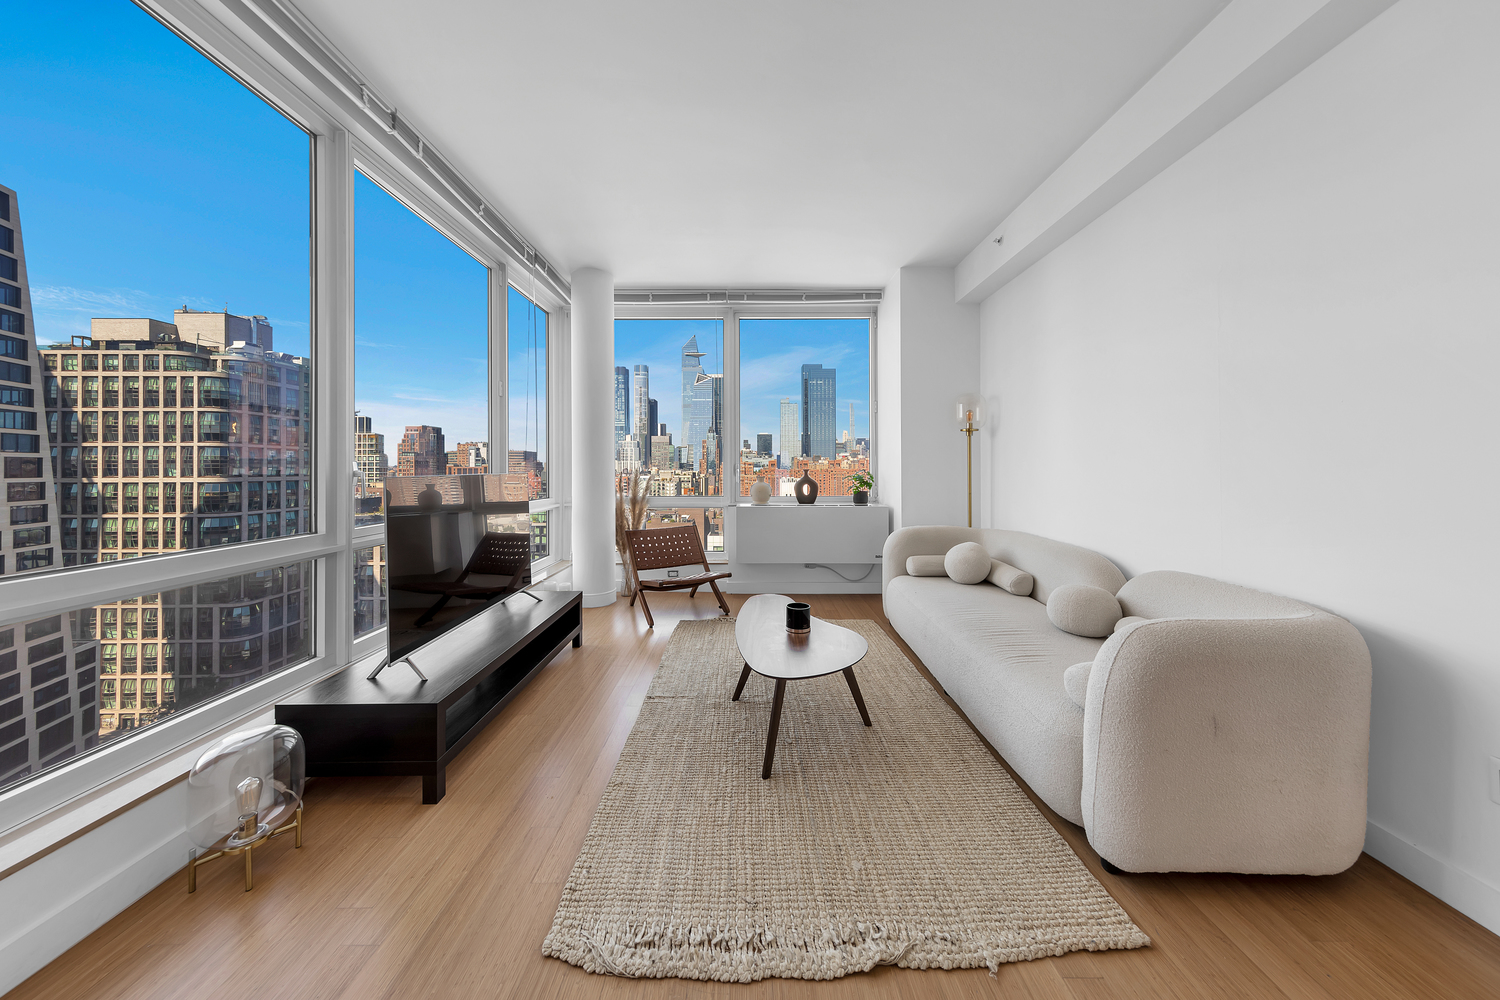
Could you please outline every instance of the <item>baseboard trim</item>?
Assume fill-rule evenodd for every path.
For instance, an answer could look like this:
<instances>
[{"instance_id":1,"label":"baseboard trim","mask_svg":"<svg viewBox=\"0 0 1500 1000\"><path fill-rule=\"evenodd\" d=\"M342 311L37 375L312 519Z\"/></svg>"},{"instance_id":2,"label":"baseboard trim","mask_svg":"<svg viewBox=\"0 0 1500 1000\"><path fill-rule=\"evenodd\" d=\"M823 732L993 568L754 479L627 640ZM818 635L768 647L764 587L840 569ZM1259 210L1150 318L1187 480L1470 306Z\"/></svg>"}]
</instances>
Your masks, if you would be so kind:
<instances>
[{"instance_id":1,"label":"baseboard trim","mask_svg":"<svg viewBox=\"0 0 1500 1000\"><path fill-rule=\"evenodd\" d=\"M612 590L593 594L585 593L582 599L582 606L586 608L595 608L608 606L614 603L618 596L617 591Z\"/></svg>"},{"instance_id":2,"label":"baseboard trim","mask_svg":"<svg viewBox=\"0 0 1500 1000\"><path fill-rule=\"evenodd\" d=\"M184 831L171 837L147 853L120 866L102 880L56 908L0 947L0 995L8 993L183 868L191 845Z\"/></svg>"},{"instance_id":3,"label":"baseboard trim","mask_svg":"<svg viewBox=\"0 0 1500 1000\"><path fill-rule=\"evenodd\" d=\"M1415 845L1372 821L1367 821L1365 852L1420 887L1496 934L1500 934L1500 890L1474 875L1427 853Z\"/></svg>"}]
</instances>

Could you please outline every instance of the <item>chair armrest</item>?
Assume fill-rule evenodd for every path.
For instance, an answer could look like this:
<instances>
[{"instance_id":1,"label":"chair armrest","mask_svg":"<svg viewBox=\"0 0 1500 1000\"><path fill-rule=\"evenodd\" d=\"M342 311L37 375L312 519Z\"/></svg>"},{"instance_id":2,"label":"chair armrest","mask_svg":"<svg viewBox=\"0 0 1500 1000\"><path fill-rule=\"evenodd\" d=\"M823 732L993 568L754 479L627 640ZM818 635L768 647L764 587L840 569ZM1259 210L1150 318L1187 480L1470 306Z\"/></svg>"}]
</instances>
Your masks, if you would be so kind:
<instances>
[{"instance_id":1,"label":"chair armrest","mask_svg":"<svg viewBox=\"0 0 1500 1000\"><path fill-rule=\"evenodd\" d=\"M1128 871L1220 871L1324 875L1347 869L1362 851L1366 824L1371 676L1370 653L1353 625L1325 612L1311 610L1303 616L1245 619L1156 619L1130 626L1108 639L1094 660L1085 705L1081 810L1090 842L1107 860Z\"/></svg>"}]
</instances>

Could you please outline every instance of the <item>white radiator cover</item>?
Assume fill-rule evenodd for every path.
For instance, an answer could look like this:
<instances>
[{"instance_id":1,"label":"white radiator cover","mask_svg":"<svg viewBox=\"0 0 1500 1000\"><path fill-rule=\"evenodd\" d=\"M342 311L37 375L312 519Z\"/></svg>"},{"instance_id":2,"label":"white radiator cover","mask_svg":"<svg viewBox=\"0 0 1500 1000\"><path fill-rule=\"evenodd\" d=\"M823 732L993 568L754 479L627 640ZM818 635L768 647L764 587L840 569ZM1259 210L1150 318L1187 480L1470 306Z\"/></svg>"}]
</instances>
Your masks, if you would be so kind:
<instances>
[{"instance_id":1,"label":"white radiator cover","mask_svg":"<svg viewBox=\"0 0 1500 1000\"><path fill-rule=\"evenodd\" d=\"M800 564L809 563L856 565L880 564L884 543L890 531L891 509L884 505L857 506L852 504L772 504L761 506L745 504L734 507L737 534L735 562L749 564Z\"/></svg>"}]
</instances>

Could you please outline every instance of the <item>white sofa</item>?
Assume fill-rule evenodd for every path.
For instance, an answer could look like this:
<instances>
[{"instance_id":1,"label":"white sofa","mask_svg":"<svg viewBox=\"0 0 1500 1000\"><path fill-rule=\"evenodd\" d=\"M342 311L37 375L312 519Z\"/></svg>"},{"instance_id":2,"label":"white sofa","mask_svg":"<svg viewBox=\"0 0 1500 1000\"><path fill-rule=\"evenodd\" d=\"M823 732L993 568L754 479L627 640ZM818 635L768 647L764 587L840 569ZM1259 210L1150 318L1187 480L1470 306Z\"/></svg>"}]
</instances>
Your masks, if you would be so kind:
<instances>
[{"instance_id":1,"label":"white sofa","mask_svg":"<svg viewBox=\"0 0 1500 1000\"><path fill-rule=\"evenodd\" d=\"M1349 868L1362 849L1365 832L1371 671L1368 649L1349 622L1301 602L1190 574L1163 571L1126 578L1108 559L1090 550L1018 531L915 526L892 533L884 547L884 609L893 626L984 737L1047 804L1070 822L1081 824L1101 858L1119 870L1329 874ZM941 554L970 541L1035 578L1032 596L1015 596L988 582L964 586L945 577L907 575L908 556ZM1048 618L1046 603L1051 592L1070 582L1097 586L1117 595L1124 615L1149 619L1125 626L1108 638L1086 638L1059 630ZM1064 689L1063 674L1069 665L1092 660L1082 707Z\"/></svg>"}]
</instances>

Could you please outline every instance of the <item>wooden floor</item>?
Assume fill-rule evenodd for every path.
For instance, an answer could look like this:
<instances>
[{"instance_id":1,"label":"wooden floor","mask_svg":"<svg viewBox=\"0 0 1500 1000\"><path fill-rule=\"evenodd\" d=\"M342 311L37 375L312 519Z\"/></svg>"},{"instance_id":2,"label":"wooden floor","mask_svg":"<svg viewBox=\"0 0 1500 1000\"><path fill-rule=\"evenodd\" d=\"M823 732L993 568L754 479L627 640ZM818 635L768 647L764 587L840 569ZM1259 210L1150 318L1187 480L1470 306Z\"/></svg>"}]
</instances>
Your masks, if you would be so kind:
<instances>
[{"instance_id":1,"label":"wooden floor","mask_svg":"<svg viewBox=\"0 0 1500 1000\"><path fill-rule=\"evenodd\" d=\"M1154 943L1136 952L1083 953L1002 967L997 978L984 971L917 971L886 968L828 983L776 980L745 986L666 980L635 981L592 975L540 954L561 889L676 620L717 614L712 599L675 594L651 598L658 625L651 632L625 603L585 612L585 646L561 653L448 770L447 797L436 806L421 806L419 779L319 779L308 785L306 846L298 852L286 838L255 855L256 889L243 893L240 866L232 861L205 868L196 894L188 896L182 874L161 885L9 995L17 1000L80 998L538 998L542 997L939 998L1285 997L1289 998L1500 997L1500 939L1366 856L1343 875L1323 878L1104 874L1080 829L1044 812ZM819 617L884 619L877 596L807 597Z\"/></svg>"}]
</instances>

